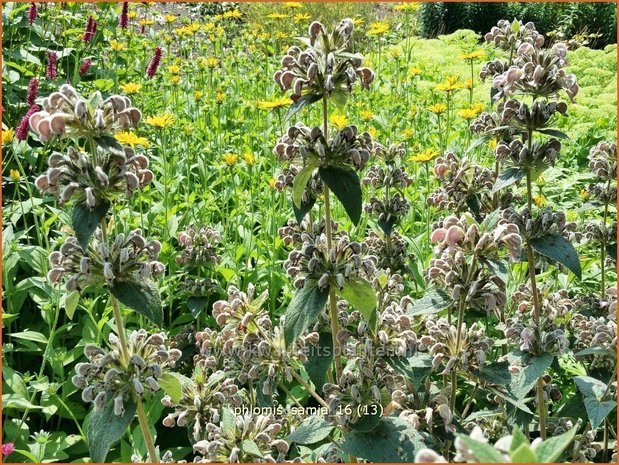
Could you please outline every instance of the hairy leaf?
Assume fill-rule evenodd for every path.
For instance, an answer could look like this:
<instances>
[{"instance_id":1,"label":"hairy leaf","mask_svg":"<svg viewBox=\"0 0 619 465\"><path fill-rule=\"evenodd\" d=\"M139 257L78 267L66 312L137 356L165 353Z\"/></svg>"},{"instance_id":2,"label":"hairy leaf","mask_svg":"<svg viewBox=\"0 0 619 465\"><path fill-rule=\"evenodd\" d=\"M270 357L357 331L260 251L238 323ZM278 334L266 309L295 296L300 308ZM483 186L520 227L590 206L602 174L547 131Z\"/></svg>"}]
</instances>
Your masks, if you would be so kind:
<instances>
[{"instance_id":1,"label":"hairy leaf","mask_svg":"<svg viewBox=\"0 0 619 465\"><path fill-rule=\"evenodd\" d=\"M295 177L293 183L293 190L292 195L294 204L299 210L301 207L301 203L303 194L308 183L317 167L317 166L313 164L309 164L301 169Z\"/></svg>"},{"instance_id":2,"label":"hairy leaf","mask_svg":"<svg viewBox=\"0 0 619 465\"><path fill-rule=\"evenodd\" d=\"M339 295L350 303L355 309L359 310L373 332L375 332L377 323L376 306L376 295L371 283L365 279L360 277L356 277L347 282L341 291L337 291Z\"/></svg>"},{"instance_id":3,"label":"hairy leaf","mask_svg":"<svg viewBox=\"0 0 619 465\"><path fill-rule=\"evenodd\" d=\"M468 435L458 434L458 438L470 449L479 463L504 463L504 460L501 454L491 444L483 443L469 437Z\"/></svg>"},{"instance_id":4,"label":"hairy leaf","mask_svg":"<svg viewBox=\"0 0 619 465\"><path fill-rule=\"evenodd\" d=\"M566 449L571 443L578 429L578 424L568 431L558 436L552 437L547 439L538 445L535 451L537 456L537 461L540 463L559 463L558 460Z\"/></svg>"},{"instance_id":5,"label":"hairy leaf","mask_svg":"<svg viewBox=\"0 0 619 465\"><path fill-rule=\"evenodd\" d=\"M110 289L111 293L122 303L145 317L158 326L163 325L163 313L161 300L159 292L152 282L148 281L139 282L135 281L116 281Z\"/></svg>"},{"instance_id":6,"label":"hairy leaf","mask_svg":"<svg viewBox=\"0 0 619 465\"><path fill-rule=\"evenodd\" d=\"M497 179L492 189L492 193L495 193L502 189L522 180L526 175L526 171L522 168L510 167L500 174Z\"/></svg>"},{"instance_id":7,"label":"hairy leaf","mask_svg":"<svg viewBox=\"0 0 619 465\"><path fill-rule=\"evenodd\" d=\"M417 300L410 309L407 310L407 315L412 316L434 314L448 307L454 303L450 295L443 290L438 288L433 288L428 290L422 298Z\"/></svg>"},{"instance_id":8,"label":"hairy leaf","mask_svg":"<svg viewBox=\"0 0 619 465\"><path fill-rule=\"evenodd\" d=\"M296 113L305 107L321 99L323 96L316 94L309 94L301 97L289 107L285 116L285 122L289 121Z\"/></svg>"},{"instance_id":9,"label":"hairy leaf","mask_svg":"<svg viewBox=\"0 0 619 465\"><path fill-rule=\"evenodd\" d=\"M360 220L362 209L362 194L360 182L358 175L352 168L331 166L328 166L319 168L320 177L340 201L353 224L357 225Z\"/></svg>"},{"instance_id":10,"label":"hairy leaf","mask_svg":"<svg viewBox=\"0 0 619 465\"><path fill-rule=\"evenodd\" d=\"M88 445L92 462L97 463L104 463L107 455L110 449L117 441L121 439L134 418L137 406L133 400L129 399L124 401L124 405L125 413L121 416L114 415L114 399L112 395L107 393L104 408L100 410L93 410L88 426Z\"/></svg>"},{"instance_id":11,"label":"hairy leaf","mask_svg":"<svg viewBox=\"0 0 619 465\"><path fill-rule=\"evenodd\" d=\"M580 279L581 277L581 267L578 255L572 243L562 236L555 234L547 234L547 235L537 238L531 240L532 247L539 253L552 260L560 263L564 265Z\"/></svg>"},{"instance_id":12,"label":"hairy leaf","mask_svg":"<svg viewBox=\"0 0 619 465\"><path fill-rule=\"evenodd\" d=\"M536 385L538 378L540 378L550 366L554 358L553 354L545 353L538 356L524 356L525 363L519 374L513 377L513 383L511 387L511 393L519 400L524 399L532 388Z\"/></svg>"},{"instance_id":13,"label":"hairy leaf","mask_svg":"<svg viewBox=\"0 0 619 465\"><path fill-rule=\"evenodd\" d=\"M326 381L326 373L330 366L333 359L333 341L331 333L323 332L319 334L319 340L317 345L305 345L309 352L307 356L308 359L305 368L311 380L319 392L322 392L322 388Z\"/></svg>"},{"instance_id":14,"label":"hairy leaf","mask_svg":"<svg viewBox=\"0 0 619 465\"><path fill-rule=\"evenodd\" d=\"M321 417L314 415L307 418L286 438L287 442L307 445L308 444L313 444L321 441L328 437L331 432L334 428L332 424L328 422Z\"/></svg>"},{"instance_id":15,"label":"hairy leaf","mask_svg":"<svg viewBox=\"0 0 619 465\"><path fill-rule=\"evenodd\" d=\"M110 203L105 201L96 206L91 210L84 204L75 204L73 208L72 217L72 226L75 232L76 237L82 249L86 250L90 239L99 225L102 218L104 218L110 207Z\"/></svg>"},{"instance_id":16,"label":"hairy leaf","mask_svg":"<svg viewBox=\"0 0 619 465\"><path fill-rule=\"evenodd\" d=\"M322 290L318 287L315 281L307 280L303 288L297 290L286 311L285 315L284 332L285 342L287 346L293 343L307 328L311 324L317 319L320 313L324 308L329 294L328 289Z\"/></svg>"}]
</instances>

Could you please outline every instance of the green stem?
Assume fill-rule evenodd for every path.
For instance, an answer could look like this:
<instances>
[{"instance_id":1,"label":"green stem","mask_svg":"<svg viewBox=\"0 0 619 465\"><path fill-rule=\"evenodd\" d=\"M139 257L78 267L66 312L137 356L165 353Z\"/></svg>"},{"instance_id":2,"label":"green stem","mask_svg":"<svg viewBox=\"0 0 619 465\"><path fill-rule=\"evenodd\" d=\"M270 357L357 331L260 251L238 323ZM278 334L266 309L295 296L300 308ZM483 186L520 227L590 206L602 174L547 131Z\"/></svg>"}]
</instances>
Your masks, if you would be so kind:
<instances>
[{"instance_id":1,"label":"green stem","mask_svg":"<svg viewBox=\"0 0 619 465\"><path fill-rule=\"evenodd\" d=\"M150 430L147 416L145 412L141 398L138 395L137 402L137 413L138 419L142 432L144 436L144 441L146 445L150 459L150 463L159 463L154 443Z\"/></svg>"}]
</instances>

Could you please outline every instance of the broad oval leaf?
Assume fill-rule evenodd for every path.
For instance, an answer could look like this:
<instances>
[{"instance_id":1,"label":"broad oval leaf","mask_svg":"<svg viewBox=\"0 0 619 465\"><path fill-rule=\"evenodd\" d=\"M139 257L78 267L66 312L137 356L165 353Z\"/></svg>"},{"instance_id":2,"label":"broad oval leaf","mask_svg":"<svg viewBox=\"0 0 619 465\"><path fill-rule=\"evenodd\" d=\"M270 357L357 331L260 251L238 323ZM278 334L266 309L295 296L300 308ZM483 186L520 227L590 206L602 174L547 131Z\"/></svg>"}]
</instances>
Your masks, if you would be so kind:
<instances>
[{"instance_id":1,"label":"broad oval leaf","mask_svg":"<svg viewBox=\"0 0 619 465\"><path fill-rule=\"evenodd\" d=\"M322 388L326 381L326 373L330 366L333 359L333 339L331 333L323 332L319 334L319 340L317 345L306 344L307 354L307 361L305 365L305 369L310 379L316 387L317 391L322 392Z\"/></svg>"},{"instance_id":2,"label":"broad oval leaf","mask_svg":"<svg viewBox=\"0 0 619 465\"><path fill-rule=\"evenodd\" d=\"M571 443L578 429L578 424L570 430L558 436L547 439L538 445L535 451L537 456L538 463L558 463L557 461L565 450Z\"/></svg>"},{"instance_id":3,"label":"broad oval leaf","mask_svg":"<svg viewBox=\"0 0 619 465\"><path fill-rule=\"evenodd\" d=\"M113 396L107 393L104 408L100 410L95 409L92 413L88 426L87 434L88 438L88 445L92 462L97 463L104 463L107 455L111 447L124 436L125 432L134 418L137 406L133 400L129 399L124 401L125 412L121 417L114 414L114 400Z\"/></svg>"},{"instance_id":4,"label":"broad oval leaf","mask_svg":"<svg viewBox=\"0 0 619 465\"><path fill-rule=\"evenodd\" d=\"M342 204L351 221L356 225L359 223L362 210L362 193L360 181L358 175L352 168L331 166L319 167L319 173L321 178L332 191Z\"/></svg>"},{"instance_id":5,"label":"broad oval leaf","mask_svg":"<svg viewBox=\"0 0 619 465\"><path fill-rule=\"evenodd\" d=\"M301 208L302 197L306 187L313 174L316 169L316 166L310 164L301 169L295 177L293 183L293 201L295 206L299 209Z\"/></svg>"},{"instance_id":6,"label":"broad oval leaf","mask_svg":"<svg viewBox=\"0 0 619 465\"><path fill-rule=\"evenodd\" d=\"M407 311L407 316L412 316L434 314L448 307L453 304L453 301L448 293L441 289L437 288L433 288L428 290L424 296L416 301Z\"/></svg>"},{"instance_id":7,"label":"broad oval leaf","mask_svg":"<svg viewBox=\"0 0 619 465\"><path fill-rule=\"evenodd\" d=\"M350 303L354 307L359 310L372 330L375 331L377 322L376 307L376 294L370 282L360 277L351 278L344 286L342 290L338 290L339 295Z\"/></svg>"},{"instance_id":8,"label":"broad oval leaf","mask_svg":"<svg viewBox=\"0 0 619 465\"><path fill-rule=\"evenodd\" d=\"M316 94L309 94L301 97L289 107L285 116L285 121L289 121L295 114L303 108L321 99L323 96Z\"/></svg>"},{"instance_id":9,"label":"broad oval leaf","mask_svg":"<svg viewBox=\"0 0 619 465\"><path fill-rule=\"evenodd\" d=\"M320 313L324 308L328 298L329 293L328 288L321 290L313 280L307 280L303 288L297 290L287 309L285 314L284 333L285 342L287 346L293 343L307 328L312 323L317 319Z\"/></svg>"},{"instance_id":10,"label":"broad oval leaf","mask_svg":"<svg viewBox=\"0 0 619 465\"><path fill-rule=\"evenodd\" d=\"M322 418L315 415L306 419L285 439L290 443L304 444L302 445L314 444L323 440L329 436L334 427L333 425Z\"/></svg>"},{"instance_id":11,"label":"broad oval leaf","mask_svg":"<svg viewBox=\"0 0 619 465\"><path fill-rule=\"evenodd\" d=\"M526 175L526 170L522 168L510 167L500 174L497 179L492 189L492 193L495 193L502 189L522 180Z\"/></svg>"},{"instance_id":12,"label":"broad oval leaf","mask_svg":"<svg viewBox=\"0 0 619 465\"><path fill-rule=\"evenodd\" d=\"M471 450L476 459L480 463L504 463L503 455L493 446L489 444L480 442L467 436L469 435L457 434L458 438Z\"/></svg>"},{"instance_id":13,"label":"broad oval leaf","mask_svg":"<svg viewBox=\"0 0 619 465\"><path fill-rule=\"evenodd\" d=\"M111 203L105 201L96 206L91 210L84 204L75 204L73 208L72 217L72 226L75 232L76 237L82 249L86 250L91 237L108 211Z\"/></svg>"},{"instance_id":14,"label":"broad oval leaf","mask_svg":"<svg viewBox=\"0 0 619 465\"><path fill-rule=\"evenodd\" d=\"M161 300L159 292L152 282L148 281L141 282L131 281L115 281L110 289L111 292L120 302L144 316L156 325L161 326L163 322L163 312Z\"/></svg>"},{"instance_id":15,"label":"broad oval leaf","mask_svg":"<svg viewBox=\"0 0 619 465\"><path fill-rule=\"evenodd\" d=\"M565 266L580 279L581 277L581 267L578 254L572 243L562 236L555 234L549 234L531 240L531 246L539 253L544 256Z\"/></svg>"},{"instance_id":16,"label":"broad oval leaf","mask_svg":"<svg viewBox=\"0 0 619 465\"><path fill-rule=\"evenodd\" d=\"M513 383L510 389L512 394L519 400L521 400L525 398L531 389L536 385L537 381L551 365L554 359L553 355L549 353L544 353L538 356L522 355L522 366L521 371L517 375L513 377Z\"/></svg>"}]
</instances>

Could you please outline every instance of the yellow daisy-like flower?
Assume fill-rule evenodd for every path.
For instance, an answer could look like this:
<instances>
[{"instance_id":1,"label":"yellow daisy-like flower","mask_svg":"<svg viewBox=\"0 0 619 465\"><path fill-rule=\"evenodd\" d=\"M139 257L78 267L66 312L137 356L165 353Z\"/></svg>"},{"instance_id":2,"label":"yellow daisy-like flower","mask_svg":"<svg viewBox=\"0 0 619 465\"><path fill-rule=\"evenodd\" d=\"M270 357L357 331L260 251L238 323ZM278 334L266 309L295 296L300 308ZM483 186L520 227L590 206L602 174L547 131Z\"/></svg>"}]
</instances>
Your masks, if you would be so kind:
<instances>
[{"instance_id":1,"label":"yellow daisy-like flower","mask_svg":"<svg viewBox=\"0 0 619 465\"><path fill-rule=\"evenodd\" d=\"M275 12L265 16L268 19L286 19L287 17L288 16L282 13Z\"/></svg>"},{"instance_id":2,"label":"yellow daisy-like flower","mask_svg":"<svg viewBox=\"0 0 619 465\"><path fill-rule=\"evenodd\" d=\"M276 188L275 187L276 179L274 178L270 178L268 181L269 187L272 189Z\"/></svg>"},{"instance_id":3,"label":"yellow daisy-like flower","mask_svg":"<svg viewBox=\"0 0 619 465\"><path fill-rule=\"evenodd\" d=\"M408 138L412 137L414 133L413 129L410 128L406 128L403 132L402 134L404 138L408 139Z\"/></svg>"},{"instance_id":4,"label":"yellow daisy-like flower","mask_svg":"<svg viewBox=\"0 0 619 465\"><path fill-rule=\"evenodd\" d=\"M361 117L363 121L369 121L373 118L374 114L370 111L369 111L366 110L361 112Z\"/></svg>"},{"instance_id":5,"label":"yellow daisy-like flower","mask_svg":"<svg viewBox=\"0 0 619 465\"><path fill-rule=\"evenodd\" d=\"M380 22L375 22L371 23L369 28L367 32L368 35L382 35L386 33L390 30L390 26L387 22L379 21Z\"/></svg>"},{"instance_id":6,"label":"yellow daisy-like flower","mask_svg":"<svg viewBox=\"0 0 619 465\"><path fill-rule=\"evenodd\" d=\"M346 126L348 122L347 118L344 115L334 114L333 115L329 117L329 121L338 129L342 129Z\"/></svg>"},{"instance_id":7,"label":"yellow daisy-like flower","mask_svg":"<svg viewBox=\"0 0 619 465\"><path fill-rule=\"evenodd\" d=\"M539 196L533 196L533 200L535 204L539 207L543 207L548 205L548 202L546 198L542 195L537 195Z\"/></svg>"},{"instance_id":8,"label":"yellow daisy-like flower","mask_svg":"<svg viewBox=\"0 0 619 465\"><path fill-rule=\"evenodd\" d=\"M395 47L389 51L391 57L396 59L400 57L401 55L400 49L399 49Z\"/></svg>"},{"instance_id":9,"label":"yellow daisy-like flower","mask_svg":"<svg viewBox=\"0 0 619 465\"><path fill-rule=\"evenodd\" d=\"M11 143L13 141L15 132L12 128L7 128L9 129L3 129L2 132L2 143L3 145Z\"/></svg>"},{"instance_id":10,"label":"yellow daisy-like flower","mask_svg":"<svg viewBox=\"0 0 619 465\"><path fill-rule=\"evenodd\" d=\"M256 108L264 110L272 110L284 107L290 105L292 102L289 97L280 97L272 100L266 101L258 101L256 104Z\"/></svg>"},{"instance_id":11,"label":"yellow daisy-like flower","mask_svg":"<svg viewBox=\"0 0 619 465\"><path fill-rule=\"evenodd\" d=\"M586 189L582 189L580 192L580 196L583 201L589 200L590 194Z\"/></svg>"},{"instance_id":12,"label":"yellow daisy-like flower","mask_svg":"<svg viewBox=\"0 0 619 465\"><path fill-rule=\"evenodd\" d=\"M474 83L472 79L468 79L464 82L463 87L468 90L473 89Z\"/></svg>"},{"instance_id":13,"label":"yellow daisy-like flower","mask_svg":"<svg viewBox=\"0 0 619 465\"><path fill-rule=\"evenodd\" d=\"M363 18L358 17L352 19L354 27L358 27L364 24L365 22Z\"/></svg>"},{"instance_id":14,"label":"yellow daisy-like flower","mask_svg":"<svg viewBox=\"0 0 619 465\"><path fill-rule=\"evenodd\" d=\"M470 108L466 109L462 109L457 112L459 116L467 120L471 120L475 118L477 116L477 112L474 110Z\"/></svg>"},{"instance_id":15,"label":"yellow daisy-like flower","mask_svg":"<svg viewBox=\"0 0 619 465\"><path fill-rule=\"evenodd\" d=\"M286 33L281 31L277 31L275 34L275 38L278 39L286 39L290 37L289 34ZM286 51L289 47L285 47Z\"/></svg>"},{"instance_id":16,"label":"yellow daisy-like flower","mask_svg":"<svg viewBox=\"0 0 619 465\"><path fill-rule=\"evenodd\" d=\"M294 15L293 20L296 22L302 22L307 21L310 19L310 15L306 13L299 13Z\"/></svg>"},{"instance_id":17,"label":"yellow daisy-like flower","mask_svg":"<svg viewBox=\"0 0 619 465\"><path fill-rule=\"evenodd\" d=\"M165 15L164 16L164 21L169 24L169 23L173 23L177 18L177 16L171 14L167 14Z\"/></svg>"},{"instance_id":18,"label":"yellow daisy-like flower","mask_svg":"<svg viewBox=\"0 0 619 465\"><path fill-rule=\"evenodd\" d=\"M21 176L18 170L12 169L11 169L9 173L9 175L10 179L14 182L16 182L20 181L21 177Z\"/></svg>"},{"instance_id":19,"label":"yellow daisy-like flower","mask_svg":"<svg viewBox=\"0 0 619 465\"><path fill-rule=\"evenodd\" d=\"M477 116L478 115L481 114L485 109L485 105L481 103L475 103L471 106L471 110L475 111Z\"/></svg>"},{"instance_id":20,"label":"yellow daisy-like flower","mask_svg":"<svg viewBox=\"0 0 619 465\"><path fill-rule=\"evenodd\" d=\"M255 155L251 152L247 151L243 156L245 162L249 165L253 165L255 162Z\"/></svg>"},{"instance_id":21,"label":"yellow daisy-like flower","mask_svg":"<svg viewBox=\"0 0 619 465\"><path fill-rule=\"evenodd\" d=\"M242 16L242 14L240 10L236 9L228 11L227 11L223 14L223 18L226 19L240 19Z\"/></svg>"},{"instance_id":22,"label":"yellow daisy-like flower","mask_svg":"<svg viewBox=\"0 0 619 465\"><path fill-rule=\"evenodd\" d=\"M133 19L137 18L138 15L136 11L129 11L127 15L128 19Z\"/></svg>"},{"instance_id":23,"label":"yellow daisy-like flower","mask_svg":"<svg viewBox=\"0 0 619 465\"><path fill-rule=\"evenodd\" d=\"M303 7L303 4L300 2L285 2L284 1L283 6L287 8L298 9Z\"/></svg>"},{"instance_id":24,"label":"yellow daisy-like flower","mask_svg":"<svg viewBox=\"0 0 619 465\"><path fill-rule=\"evenodd\" d=\"M145 137L138 137L135 133L130 131L120 132L114 136L116 140L122 144L128 145L133 148L139 145L143 147L148 148L150 145L148 141Z\"/></svg>"},{"instance_id":25,"label":"yellow daisy-like flower","mask_svg":"<svg viewBox=\"0 0 619 465\"><path fill-rule=\"evenodd\" d=\"M418 111L418 107L413 105L410 109L409 111L409 115L412 119L413 118L417 115Z\"/></svg>"},{"instance_id":26,"label":"yellow daisy-like flower","mask_svg":"<svg viewBox=\"0 0 619 465\"><path fill-rule=\"evenodd\" d=\"M449 76L445 82L441 83L436 86L436 90L447 92L452 92L461 89L462 85L458 83L460 77L456 76Z\"/></svg>"},{"instance_id":27,"label":"yellow daisy-like flower","mask_svg":"<svg viewBox=\"0 0 619 465\"><path fill-rule=\"evenodd\" d=\"M171 74L179 74L180 72L180 66L174 65L170 65L172 66L168 66L168 72Z\"/></svg>"},{"instance_id":28,"label":"yellow daisy-like flower","mask_svg":"<svg viewBox=\"0 0 619 465\"><path fill-rule=\"evenodd\" d=\"M396 11L415 11L421 7L422 6L418 3L412 2L409 2L401 4L395 6L393 10Z\"/></svg>"},{"instance_id":29,"label":"yellow daisy-like flower","mask_svg":"<svg viewBox=\"0 0 619 465\"><path fill-rule=\"evenodd\" d=\"M238 155L230 153L224 155L223 158L224 163L229 166L232 166L236 164L238 160Z\"/></svg>"},{"instance_id":30,"label":"yellow daisy-like flower","mask_svg":"<svg viewBox=\"0 0 619 465\"><path fill-rule=\"evenodd\" d=\"M435 103L437 104L430 105L428 108L431 112L438 115L444 113L447 109L447 108L446 104L440 103Z\"/></svg>"},{"instance_id":31,"label":"yellow daisy-like flower","mask_svg":"<svg viewBox=\"0 0 619 465\"><path fill-rule=\"evenodd\" d=\"M413 66L408 69L408 76L412 78L421 74L422 72L422 70L420 68Z\"/></svg>"},{"instance_id":32,"label":"yellow daisy-like flower","mask_svg":"<svg viewBox=\"0 0 619 465\"><path fill-rule=\"evenodd\" d=\"M175 76L171 76L170 81L171 84L176 85L180 82L181 79L180 78L178 75L173 75Z\"/></svg>"},{"instance_id":33,"label":"yellow daisy-like flower","mask_svg":"<svg viewBox=\"0 0 619 465\"><path fill-rule=\"evenodd\" d=\"M428 148L423 152L417 154L413 156L409 157L409 161L418 162L427 162L431 160L439 155L438 151L432 148Z\"/></svg>"},{"instance_id":34,"label":"yellow daisy-like flower","mask_svg":"<svg viewBox=\"0 0 619 465\"><path fill-rule=\"evenodd\" d=\"M477 50L472 52L465 54L460 55L460 58L466 60L472 60L484 58L486 54L484 50Z\"/></svg>"},{"instance_id":35,"label":"yellow daisy-like flower","mask_svg":"<svg viewBox=\"0 0 619 465\"><path fill-rule=\"evenodd\" d=\"M208 32L207 33L215 29L216 25L214 23L210 22L211 23L205 23L203 26L203 28L204 32Z\"/></svg>"},{"instance_id":36,"label":"yellow daisy-like flower","mask_svg":"<svg viewBox=\"0 0 619 465\"><path fill-rule=\"evenodd\" d=\"M489 147L494 151L494 150L498 144L498 143L496 139L493 139L488 142Z\"/></svg>"},{"instance_id":37,"label":"yellow daisy-like flower","mask_svg":"<svg viewBox=\"0 0 619 465\"><path fill-rule=\"evenodd\" d=\"M144 26L144 27L148 26L156 24L154 23L156 22L152 19L143 19L138 22L138 23L140 26Z\"/></svg>"},{"instance_id":38,"label":"yellow daisy-like flower","mask_svg":"<svg viewBox=\"0 0 619 465\"><path fill-rule=\"evenodd\" d=\"M263 32L258 35L258 37L259 39L266 40L270 39L271 36L270 33L266 32Z\"/></svg>"},{"instance_id":39,"label":"yellow daisy-like flower","mask_svg":"<svg viewBox=\"0 0 619 465\"><path fill-rule=\"evenodd\" d=\"M216 94L215 100L217 104L222 104L225 98L225 94L221 91L218 91Z\"/></svg>"},{"instance_id":40,"label":"yellow daisy-like flower","mask_svg":"<svg viewBox=\"0 0 619 465\"><path fill-rule=\"evenodd\" d=\"M171 126L174 122L174 116L170 113L168 112L146 118L145 123L151 126L158 128L165 128Z\"/></svg>"},{"instance_id":41,"label":"yellow daisy-like flower","mask_svg":"<svg viewBox=\"0 0 619 465\"><path fill-rule=\"evenodd\" d=\"M136 83L127 83L119 86L122 91L128 95L132 95L137 93L143 88L142 84Z\"/></svg>"},{"instance_id":42,"label":"yellow daisy-like flower","mask_svg":"<svg viewBox=\"0 0 619 465\"><path fill-rule=\"evenodd\" d=\"M173 41L173 37L167 34L164 37L164 42L165 40L166 44L171 44Z\"/></svg>"},{"instance_id":43,"label":"yellow daisy-like flower","mask_svg":"<svg viewBox=\"0 0 619 465\"><path fill-rule=\"evenodd\" d=\"M206 67L213 68L217 67L219 64L219 59L214 57L204 58L204 63Z\"/></svg>"},{"instance_id":44,"label":"yellow daisy-like flower","mask_svg":"<svg viewBox=\"0 0 619 465\"><path fill-rule=\"evenodd\" d=\"M366 131L373 137L371 138L376 138L377 133L377 129L375 127L371 127Z\"/></svg>"},{"instance_id":45,"label":"yellow daisy-like flower","mask_svg":"<svg viewBox=\"0 0 619 465\"><path fill-rule=\"evenodd\" d=\"M220 21L223 17L222 13L217 15L216 15L212 18L216 21Z\"/></svg>"},{"instance_id":46,"label":"yellow daisy-like flower","mask_svg":"<svg viewBox=\"0 0 619 465\"><path fill-rule=\"evenodd\" d=\"M121 51L125 49L126 49L126 45L114 39L113 38L110 42L110 48L114 51Z\"/></svg>"},{"instance_id":47,"label":"yellow daisy-like flower","mask_svg":"<svg viewBox=\"0 0 619 465\"><path fill-rule=\"evenodd\" d=\"M189 136L190 135L194 132L194 126L190 124L186 124L183 128L183 132L187 135Z\"/></svg>"},{"instance_id":48,"label":"yellow daisy-like flower","mask_svg":"<svg viewBox=\"0 0 619 465\"><path fill-rule=\"evenodd\" d=\"M200 101L204 96L204 92L200 91L195 91L194 94L194 98L196 101Z\"/></svg>"}]
</instances>

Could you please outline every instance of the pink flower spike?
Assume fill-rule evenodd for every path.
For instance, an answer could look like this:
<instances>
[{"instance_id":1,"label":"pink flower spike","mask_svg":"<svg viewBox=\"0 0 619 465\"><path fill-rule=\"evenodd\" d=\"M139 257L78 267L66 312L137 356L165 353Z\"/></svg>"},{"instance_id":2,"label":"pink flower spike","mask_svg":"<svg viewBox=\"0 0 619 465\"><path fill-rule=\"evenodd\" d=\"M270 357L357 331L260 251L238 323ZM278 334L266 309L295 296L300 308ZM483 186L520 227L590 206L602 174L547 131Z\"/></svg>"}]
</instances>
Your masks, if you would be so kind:
<instances>
[{"instance_id":1,"label":"pink flower spike","mask_svg":"<svg viewBox=\"0 0 619 465\"><path fill-rule=\"evenodd\" d=\"M14 450L14 444L12 443L5 443L7 444L2 444L2 456L5 457L12 454Z\"/></svg>"}]
</instances>

